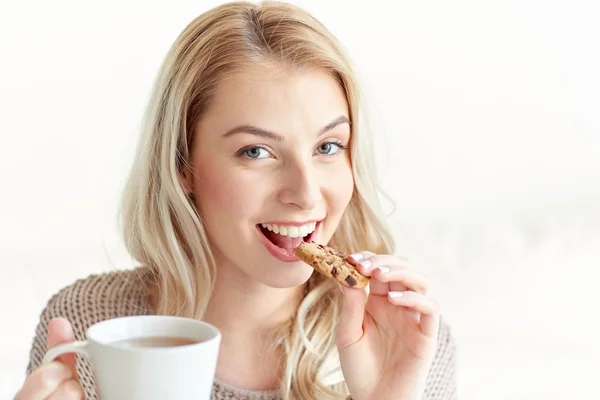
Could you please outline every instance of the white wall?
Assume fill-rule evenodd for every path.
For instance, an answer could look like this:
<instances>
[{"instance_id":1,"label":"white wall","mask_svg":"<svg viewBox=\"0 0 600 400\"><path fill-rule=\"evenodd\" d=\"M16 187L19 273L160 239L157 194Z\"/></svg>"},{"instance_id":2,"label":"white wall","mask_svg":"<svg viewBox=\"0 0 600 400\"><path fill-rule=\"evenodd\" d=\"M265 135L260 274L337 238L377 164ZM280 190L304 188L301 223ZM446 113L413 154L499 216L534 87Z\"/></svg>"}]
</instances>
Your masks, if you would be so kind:
<instances>
[{"instance_id":1,"label":"white wall","mask_svg":"<svg viewBox=\"0 0 600 400\"><path fill-rule=\"evenodd\" d=\"M475 262L469 270L453 264L466 254L476 258L489 250L497 263L507 251L520 252L524 232L502 222L515 221L517 227L542 232L551 220L570 221L553 225L545 243L560 247L566 264L575 248L563 246L570 238L586 245L584 253L595 257L598 230L594 230L600 202L600 56L598 48L600 7L593 0L547 1L542 0L389 2L384 0L352 4L346 1L296 1L316 15L344 42L358 66L386 141L379 144L385 167L385 184L399 207L392 221L403 248L422 261L435 261L431 269L463 341L490 339L490 334L475 336L466 308L474 294L486 295L483 290L474 291L456 272L477 280L502 276L502 265L483 274ZM36 266L27 272L32 277L45 268L43 259L70 260L74 254L85 254L86 260L125 261L113 223L120 188L133 153L140 117L159 64L174 39L190 20L219 1L105 1L101 2L2 0L0 4L0 241L0 269L19 269L17 259L36 260ZM527 294L544 275L545 254L537 253L535 272L512 264L516 285ZM466 398L486 398L477 383L481 354L465 353ZM492 283L482 306L494 304L506 323L511 321L508 311L522 312L522 303L503 303ZM432 241L458 225L464 228L456 237L474 239L444 250L435 242L419 243L417 233ZM515 394L519 375L509 384L497 376L486 381L514 389L501 398L532 398ZM525 298L537 305L541 298L556 296L558 288L546 287ZM33 313L9 314L26 322L21 333L28 336L39 309ZM540 317L536 326L522 346L533 346L546 326ZM579 274L595 272L597 258L587 258ZM0 286L6 294L15 283L5 278ZM67 274L52 281L64 286L72 276ZM564 228L576 226L579 234L569 237ZM89 263L76 272L81 276L93 269ZM484 344L476 351L499 352ZM488 246L474 253L469 244ZM518 336L517 325L505 331ZM552 273L563 273L556 263ZM561 284L552 278L546 284ZM530 388L529 395L542 393ZM28 300L4 298L13 302ZM520 360L505 360L509 365Z\"/></svg>"},{"instance_id":2,"label":"white wall","mask_svg":"<svg viewBox=\"0 0 600 400\"><path fill-rule=\"evenodd\" d=\"M600 33L596 23L599 8L591 2L505 1L459 1L403 2L390 7L385 1L351 5L347 2L299 1L322 20L348 47L368 85L390 145L390 161L386 177L394 196L401 200L399 212L453 207L503 197L520 200L531 193L573 194L599 191L600 122L596 111L600 108L600 60L596 38ZM116 198L132 153L141 114L157 68L172 41L193 16L220 2L210 1L139 2L3 1L0 11L0 48L3 60L0 66L0 131L4 139L0 155L3 192L0 218L6 228L0 231L0 249L7 251L26 250L33 246L54 249L96 245L109 239Z\"/></svg>"}]
</instances>

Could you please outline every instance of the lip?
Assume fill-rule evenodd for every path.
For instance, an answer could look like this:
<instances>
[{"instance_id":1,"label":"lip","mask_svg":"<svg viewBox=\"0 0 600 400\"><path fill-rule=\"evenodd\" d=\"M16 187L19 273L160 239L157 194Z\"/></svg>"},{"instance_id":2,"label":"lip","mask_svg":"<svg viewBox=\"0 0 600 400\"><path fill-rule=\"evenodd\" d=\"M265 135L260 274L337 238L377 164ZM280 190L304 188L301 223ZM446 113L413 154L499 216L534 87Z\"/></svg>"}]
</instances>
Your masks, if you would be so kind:
<instances>
[{"instance_id":1,"label":"lip","mask_svg":"<svg viewBox=\"0 0 600 400\"><path fill-rule=\"evenodd\" d=\"M325 218L321 218L319 219L314 219L303 221L284 221L280 220L276 221L270 221L262 222L258 225L262 224L265 224L289 226L300 226L309 224L315 222L319 223L320 222Z\"/></svg>"},{"instance_id":2,"label":"lip","mask_svg":"<svg viewBox=\"0 0 600 400\"><path fill-rule=\"evenodd\" d=\"M294 254L289 255L282 253L279 247L275 245L263 234L261 230L260 225L256 225L256 230L259 237L261 241L269 253L274 257L281 261L286 262L295 262L302 261ZM317 224L315 229L309 236L310 241L314 241L320 231L321 221L317 221L316 220Z\"/></svg>"}]
</instances>

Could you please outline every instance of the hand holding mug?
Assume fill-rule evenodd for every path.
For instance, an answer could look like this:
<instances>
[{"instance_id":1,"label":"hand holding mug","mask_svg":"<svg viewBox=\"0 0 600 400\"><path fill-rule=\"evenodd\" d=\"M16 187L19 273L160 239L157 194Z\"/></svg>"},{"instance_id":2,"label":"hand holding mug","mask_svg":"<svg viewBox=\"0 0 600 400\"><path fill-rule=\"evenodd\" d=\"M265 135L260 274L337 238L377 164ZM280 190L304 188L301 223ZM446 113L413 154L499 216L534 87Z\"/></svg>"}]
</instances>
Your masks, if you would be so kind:
<instances>
[{"instance_id":1,"label":"hand holding mug","mask_svg":"<svg viewBox=\"0 0 600 400\"><path fill-rule=\"evenodd\" d=\"M57 399L72 400L80 400L85 398L84 392L78 380L76 369L74 354L63 354L54 361L43 365L32 373L26 380L22 388L15 397L15 400L53 400ZM48 328L48 335L47 346L48 350L52 349L59 345L75 341L73 330L70 323L65 318L57 318L50 321Z\"/></svg>"},{"instance_id":2,"label":"hand holding mug","mask_svg":"<svg viewBox=\"0 0 600 400\"><path fill-rule=\"evenodd\" d=\"M167 316L133 316L105 320L91 326L87 331L87 340L75 341L70 324L64 320L53 320L49 329L60 333L49 334L49 348L40 368L31 374L15 400L57 400L84 399L84 393L78 382L75 367L75 353L87 358L94 372L97 394L103 400L159 400L170 398L181 400L210 399L212 391L221 339L220 331L210 324L193 319Z\"/></svg>"}]
</instances>

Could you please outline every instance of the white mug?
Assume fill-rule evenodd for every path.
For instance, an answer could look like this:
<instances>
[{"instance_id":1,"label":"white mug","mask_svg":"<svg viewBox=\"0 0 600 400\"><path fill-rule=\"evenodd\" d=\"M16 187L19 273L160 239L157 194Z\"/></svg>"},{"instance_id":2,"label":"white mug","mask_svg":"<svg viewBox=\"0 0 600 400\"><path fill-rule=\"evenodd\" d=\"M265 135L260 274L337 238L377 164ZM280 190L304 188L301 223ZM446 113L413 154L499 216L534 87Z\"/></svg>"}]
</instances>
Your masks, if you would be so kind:
<instances>
[{"instance_id":1,"label":"white mug","mask_svg":"<svg viewBox=\"0 0 600 400\"><path fill-rule=\"evenodd\" d=\"M63 344L49 350L42 361L47 364L64 353L79 353L91 361L100 400L162 400L166 399L191 400L210 399L212 391L221 339L221 334L217 328L207 323L192 319L166 316L133 316L106 320L93 325L87 331L87 340ZM188 345L160 347L144 346L124 346L121 341L135 339L159 337L184 338L194 342Z\"/></svg>"}]
</instances>

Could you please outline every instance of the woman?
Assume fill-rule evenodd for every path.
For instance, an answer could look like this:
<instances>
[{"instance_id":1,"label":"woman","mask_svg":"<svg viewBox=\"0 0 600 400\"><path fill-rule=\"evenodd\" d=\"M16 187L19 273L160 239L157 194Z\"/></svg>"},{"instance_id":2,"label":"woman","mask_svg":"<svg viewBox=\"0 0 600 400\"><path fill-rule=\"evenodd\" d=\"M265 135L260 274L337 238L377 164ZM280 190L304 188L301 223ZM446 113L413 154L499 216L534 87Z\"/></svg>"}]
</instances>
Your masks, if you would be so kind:
<instances>
[{"instance_id":1,"label":"woman","mask_svg":"<svg viewBox=\"0 0 600 400\"><path fill-rule=\"evenodd\" d=\"M405 399L455 399L454 345L447 326L440 319L436 303L427 296L427 281L402 258L393 257L393 241L384 223L377 196L370 140L361 118L361 101L353 73L339 43L318 21L296 6L272 2L260 4L232 3L215 8L194 20L181 34L166 57L149 104L139 148L125 192L123 210L124 235L128 249L141 266L133 270L113 272L80 280L54 296L44 311L34 339L27 379L16 399L63 399L98 398L88 361L67 356L54 363L39 367L46 348L84 337L87 327L100 320L128 315L165 314L200 318L217 326L223 334L213 398L254 399ZM344 251L362 274L373 277L366 303L364 291L337 285L292 255L302 240L311 240Z\"/></svg>"}]
</instances>

